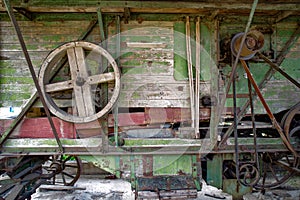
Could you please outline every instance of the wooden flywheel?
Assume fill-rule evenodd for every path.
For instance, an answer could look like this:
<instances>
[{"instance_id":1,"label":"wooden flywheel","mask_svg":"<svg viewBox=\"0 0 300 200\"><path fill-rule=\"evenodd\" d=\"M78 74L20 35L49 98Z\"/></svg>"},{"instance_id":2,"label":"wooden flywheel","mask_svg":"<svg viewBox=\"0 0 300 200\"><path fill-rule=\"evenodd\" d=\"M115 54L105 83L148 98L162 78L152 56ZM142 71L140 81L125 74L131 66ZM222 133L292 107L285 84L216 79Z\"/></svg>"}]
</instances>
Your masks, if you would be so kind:
<instances>
[{"instance_id":1,"label":"wooden flywheel","mask_svg":"<svg viewBox=\"0 0 300 200\"><path fill-rule=\"evenodd\" d=\"M69 42L53 50L46 58L41 67L39 77L39 82L43 94L50 111L58 117L66 121L77 123L82 123L94 121L110 111L114 105L118 98L120 90L120 73L117 65L113 57L104 49L98 45L89 42L81 41L76 42ZM58 100L61 102L68 102L72 109L67 109L60 104L58 105ZM109 87L110 95L103 95L103 90L108 90ZM100 103L102 98L106 98L105 103ZM102 86L106 83L106 87Z\"/></svg>"}]
</instances>

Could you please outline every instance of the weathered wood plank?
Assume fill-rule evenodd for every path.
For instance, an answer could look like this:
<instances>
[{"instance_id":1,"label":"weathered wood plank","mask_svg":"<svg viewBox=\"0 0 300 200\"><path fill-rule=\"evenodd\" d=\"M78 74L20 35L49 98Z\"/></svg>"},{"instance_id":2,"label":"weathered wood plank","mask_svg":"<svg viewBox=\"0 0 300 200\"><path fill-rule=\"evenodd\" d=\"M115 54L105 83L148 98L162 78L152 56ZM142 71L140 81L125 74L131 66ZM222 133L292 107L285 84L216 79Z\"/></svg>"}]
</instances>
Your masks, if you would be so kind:
<instances>
[{"instance_id":1,"label":"weathered wood plank","mask_svg":"<svg viewBox=\"0 0 300 200\"><path fill-rule=\"evenodd\" d=\"M91 91L91 86L90 84L86 82L89 76L87 67L85 61L85 55L84 51L82 47L75 47L76 60L78 65L77 65L79 72L79 74L77 74L77 81L79 81L79 78L83 79L84 82L82 84L82 93L80 96L80 98L82 98L84 102L85 116L90 116L94 114L95 114L95 108L92 90ZM82 83L76 83L79 85Z\"/></svg>"},{"instance_id":2,"label":"weathered wood plank","mask_svg":"<svg viewBox=\"0 0 300 200\"><path fill-rule=\"evenodd\" d=\"M54 138L53 133L51 129L47 118L24 118L20 123L13 132L10 138ZM73 123L66 122L62 120L55 117L52 117L53 121L57 131L60 138L75 138L75 131ZM7 129L9 126L13 121L14 120L1 120L0 129L3 130Z\"/></svg>"},{"instance_id":3,"label":"weathered wood plank","mask_svg":"<svg viewBox=\"0 0 300 200\"><path fill-rule=\"evenodd\" d=\"M127 30L131 28L132 27L141 27L142 24L142 26L151 27L157 27L156 31L157 30L159 30L159 28L163 29L171 27L173 27L173 22L171 21L149 21L145 20L141 22L140 21L132 20L125 24L122 20L121 27L121 31L123 30Z\"/></svg>"},{"instance_id":4,"label":"weathered wood plank","mask_svg":"<svg viewBox=\"0 0 300 200\"><path fill-rule=\"evenodd\" d=\"M74 88L73 90L75 94L75 98L76 104L74 108L76 110L77 110L79 116L83 117L87 116L86 113L85 109L85 105L82 91L82 87L75 84L73 88ZM78 67L75 50L74 48L69 48L71 49L67 49L68 61L70 65L71 76L72 80L76 80L78 75Z\"/></svg>"},{"instance_id":5,"label":"weathered wood plank","mask_svg":"<svg viewBox=\"0 0 300 200\"><path fill-rule=\"evenodd\" d=\"M121 100L118 102L118 106L121 107L150 107L148 106L157 107L178 107L189 108L190 106L189 100L177 100L179 99L173 100L132 100L128 99L130 100Z\"/></svg>"},{"instance_id":6,"label":"weathered wood plank","mask_svg":"<svg viewBox=\"0 0 300 200\"><path fill-rule=\"evenodd\" d=\"M44 42L32 42L28 47L28 51L35 51L33 52L42 51L49 52L58 46L61 45L61 42L58 42L50 43L46 41L42 41ZM16 43L14 42L16 41L10 41L6 40L5 42L9 42L10 43L5 43L1 44L0 49L0 51L19 51L21 50L21 46ZM1 36L1 32L0 34Z\"/></svg>"},{"instance_id":7,"label":"weathered wood plank","mask_svg":"<svg viewBox=\"0 0 300 200\"><path fill-rule=\"evenodd\" d=\"M187 96L187 91L179 92L176 91L172 89L171 91L169 88L158 88L158 90L152 90L148 91L144 90L136 91L127 91L121 92L119 99L122 100L133 100L131 101L140 100L180 100L184 99L185 100L189 99L189 96Z\"/></svg>"},{"instance_id":8,"label":"weathered wood plank","mask_svg":"<svg viewBox=\"0 0 300 200\"><path fill-rule=\"evenodd\" d=\"M249 11L251 8L251 2L247 1L224 1L220 4L219 1L203 2L192 2L194 1L184 2L182 1L174 3L169 1L151 1L147 2L133 1L96 1L85 1L81 3L77 1L75 3L70 1L67 7L65 1L57 1L53 2L49 1L42 2L45 4L41 4L38 0L38 2L33 2L26 6L27 10L31 12L79 12L84 13L93 12L93 13L97 12L97 8L96 5L101 8L101 12L114 12L123 13L125 7L130 8L130 12L155 13L197 13L202 12L206 10L213 10L220 9L226 11L235 11L239 13ZM263 1L258 4L257 12L265 11L263 12L278 10L293 10L298 11L299 7L296 1L288 2L277 1L274 3L270 4L270 2ZM22 4L16 4L16 6L22 6Z\"/></svg>"},{"instance_id":9,"label":"weathered wood plank","mask_svg":"<svg viewBox=\"0 0 300 200\"><path fill-rule=\"evenodd\" d=\"M18 51L18 50L16 51L1 51L1 56L3 59L10 60L24 60L24 55L22 51ZM46 57L49 52L50 51L28 51L28 52L30 56L33 60L41 60Z\"/></svg>"},{"instance_id":10,"label":"weathered wood plank","mask_svg":"<svg viewBox=\"0 0 300 200\"><path fill-rule=\"evenodd\" d=\"M55 43L60 42L64 43L67 41L72 41L77 40L80 35L80 32L77 33L79 34L70 35L72 34L64 35L43 35L40 37L36 37L33 35L24 35L24 41L28 44L36 42L40 42L42 43L46 41L47 41L50 43ZM15 35L1 35L0 40L1 43L5 43L9 41L12 43L18 44L16 40L17 38L17 36ZM46 29L45 31L47 31ZM91 35L90 37L92 37Z\"/></svg>"},{"instance_id":11,"label":"weathered wood plank","mask_svg":"<svg viewBox=\"0 0 300 200\"><path fill-rule=\"evenodd\" d=\"M33 25L34 25L35 28L40 28L42 27L46 29L52 27L64 27L73 28L81 26L83 26L83 24L86 28L88 25L85 20L66 20L60 21L56 20L58 21L19 21L19 24L22 30L22 27L27 27L32 29ZM12 27L12 25L10 21L0 21L0 26L3 27Z\"/></svg>"},{"instance_id":12,"label":"weathered wood plank","mask_svg":"<svg viewBox=\"0 0 300 200\"><path fill-rule=\"evenodd\" d=\"M60 91L71 89L74 87L74 82L76 81L72 80L67 80L69 81L66 81L54 83L49 84L45 85L45 92L49 92Z\"/></svg>"},{"instance_id":13,"label":"weathered wood plank","mask_svg":"<svg viewBox=\"0 0 300 200\"><path fill-rule=\"evenodd\" d=\"M163 48L167 46L167 44L162 42L155 42L151 43L141 42L126 42L127 47L134 48Z\"/></svg>"}]
</instances>

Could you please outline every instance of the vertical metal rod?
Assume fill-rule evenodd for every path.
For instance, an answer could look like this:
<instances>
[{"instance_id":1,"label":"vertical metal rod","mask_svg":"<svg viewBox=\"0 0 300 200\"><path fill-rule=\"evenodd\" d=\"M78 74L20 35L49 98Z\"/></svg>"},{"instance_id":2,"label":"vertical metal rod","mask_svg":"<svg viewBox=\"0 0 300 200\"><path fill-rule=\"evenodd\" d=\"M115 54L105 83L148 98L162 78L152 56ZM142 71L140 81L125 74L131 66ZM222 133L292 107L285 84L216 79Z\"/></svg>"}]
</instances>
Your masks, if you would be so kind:
<instances>
[{"instance_id":1,"label":"vertical metal rod","mask_svg":"<svg viewBox=\"0 0 300 200\"><path fill-rule=\"evenodd\" d=\"M190 20L188 15L186 18L186 42L187 60L188 67L189 85L190 98L191 116L192 121L191 125L193 129L194 128L195 122L195 107L194 99L195 101L194 88L193 77L192 60L191 44L190 37L191 37L190 30Z\"/></svg>"},{"instance_id":2,"label":"vertical metal rod","mask_svg":"<svg viewBox=\"0 0 300 200\"><path fill-rule=\"evenodd\" d=\"M233 101L233 105L234 119L233 123L234 129L234 133L235 149L235 153L236 171L236 177L239 182L239 152L238 137L238 133L237 129L238 129L237 110L236 93L236 73L234 73L232 83Z\"/></svg>"},{"instance_id":3,"label":"vertical metal rod","mask_svg":"<svg viewBox=\"0 0 300 200\"><path fill-rule=\"evenodd\" d=\"M255 152L254 156L254 160L256 164L257 169L259 169L258 152L257 138L256 125L255 120L254 107L253 102L251 81L248 79L247 78L248 82L249 97L250 107L251 115L252 125L254 143L255 151L253 152Z\"/></svg>"},{"instance_id":4,"label":"vertical metal rod","mask_svg":"<svg viewBox=\"0 0 300 200\"><path fill-rule=\"evenodd\" d=\"M120 37L121 31L120 16L118 15L115 17L117 18L116 29L116 34L117 32L116 39L116 60L118 67L120 63L120 47L121 39ZM114 131L115 145L118 146L118 99L115 105L115 106L115 107L113 111L114 119Z\"/></svg>"},{"instance_id":5,"label":"vertical metal rod","mask_svg":"<svg viewBox=\"0 0 300 200\"><path fill-rule=\"evenodd\" d=\"M201 37L200 32L200 17L197 17L196 26L196 62L195 66L196 70L196 74L195 93L195 138L200 138L199 129L199 110L200 104L199 100L200 96L200 76L201 70L200 65L201 47L200 41Z\"/></svg>"},{"instance_id":6,"label":"vertical metal rod","mask_svg":"<svg viewBox=\"0 0 300 200\"><path fill-rule=\"evenodd\" d=\"M19 26L14 15L13 10L10 4L9 0L4 0L5 5L9 16L14 26L16 32L22 49L26 60L36 88L40 99L43 106L49 122L54 135L57 143L59 147L59 151L63 154L64 150L57 132L53 121L52 119L48 108L42 92L37 79L34 68L32 63L28 52Z\"/></svg>"}]
</instances>

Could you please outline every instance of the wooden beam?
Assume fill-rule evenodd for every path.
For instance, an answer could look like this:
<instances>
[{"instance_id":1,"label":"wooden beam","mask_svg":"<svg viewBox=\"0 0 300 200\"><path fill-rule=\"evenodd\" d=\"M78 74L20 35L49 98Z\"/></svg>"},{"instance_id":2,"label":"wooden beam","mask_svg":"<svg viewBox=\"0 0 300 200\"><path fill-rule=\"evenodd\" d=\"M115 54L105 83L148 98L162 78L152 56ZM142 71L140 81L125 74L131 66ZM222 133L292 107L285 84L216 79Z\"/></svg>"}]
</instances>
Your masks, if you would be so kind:
<instances>
[{"instance_id":1,"label":"wooden beam","mask_svg":"<svg viewBox=\"0 0 300 200\"><path fill-rule=\"evenodd\" d=\"M200 2L182 1L177 1L175 4L170 1L91 1L87 2L83 1L79 1L68 3L61 1L57 2L49 1L43 1L42 5L40 1L30 1L27 3L18 2L14 2L14 8L25 8L29 12L78 12L83 13L92 12L96 12L99 7L101 8L101 12L106 13L124 13L124 8L129 8L132 13L136 12L143 13L197 13L209 10L214 10L218 9L223 10L234 10L239 11L246 10L250 10L252 5L252 1L243 1L223 0L221 4L219 1ZM270 3L267 1L263 1L258 4L257 12L264 11L272 11L276 10L281 11L300 11L300 6L298 1L280 2ZM0 11L5 11L5 7L0 7Z\"/></svg>"}]
</instances>

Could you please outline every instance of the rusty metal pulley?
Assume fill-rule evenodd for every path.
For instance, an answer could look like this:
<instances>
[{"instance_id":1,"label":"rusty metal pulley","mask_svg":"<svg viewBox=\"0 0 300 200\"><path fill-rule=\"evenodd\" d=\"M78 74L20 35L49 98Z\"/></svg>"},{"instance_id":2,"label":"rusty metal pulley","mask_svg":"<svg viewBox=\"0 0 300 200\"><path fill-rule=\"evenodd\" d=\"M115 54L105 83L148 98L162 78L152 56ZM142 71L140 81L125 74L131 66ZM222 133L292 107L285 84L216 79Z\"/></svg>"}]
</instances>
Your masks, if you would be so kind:
<instances>
[{"instance_id":1,"label":"rusty metal pulley","mask_svg":"<svg viewBox=\"0 0 300 200\"><path fill-rule=\"evenodd\" d=\"M72 186L76 183L80 176L82 171L82 162L80 158L76 156L68 155L52 155L54 156L50 156L48 162L47 162L43 165L43 169L48 173L50 174L50 183L54 185L59 185Z\"/></svg>"},{"instance_id":2,"label":"rusty metal pulley","mask_svg":"<svg viewBox=\"0 0 300 200\"><path fill-rule=\"evenodd\" d=\"M250 59L263 47L264 43L264 35L260 32L256 30L251 30L253 31L249 31L246 35L245 42L244 42L241 50L240 59L244 60L248 60ZM237 56L239 51L242 39L245 33L242 32L235 35L231 41L231 50L234 56Z\"/></svg>"},{"instance_id":3,"label":"rusty metal pulley","mask_svg":"<svg viewBox=\"0 0 300 200\"><path fill-rule=\"evenodd\" d=\"M256 166L252 163L246 163L239 167L239 179L242 184L246 186L254 186L259 180L260 176L259 171Z\"/></svg>"},{"instance_id":4,"label":"rusty metal pulley","mask_svg":"<svg viewBox=\"0 0 300 200\"><path fill-rule=\"evenodd\" d=\"M39 76L39 82L42 92L50 111L58 117L66 121L77 123L81 123L90 122L98 119L111 110L118 98L120 90L120 73L117 65L113 57L104 49L98 45L89 42L81 41L76 42L69 42L53 50L46 58L42 65ZM99 90L96 88L101 84L106 84L108 83L114 88L109 91L113 91L106 105L96 108L97 100L98 98L108 98L99 94ZM72 99L72 112L64 110L64 109L58 106L54 98L54 94L61 93L61 97L67 92L69 92L69 100ZM60 77L55 77L63 67L64 71L68 71L68 75L62 81Z\"/></svg>"}]
</instances>

